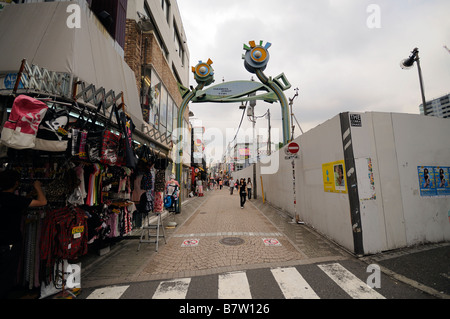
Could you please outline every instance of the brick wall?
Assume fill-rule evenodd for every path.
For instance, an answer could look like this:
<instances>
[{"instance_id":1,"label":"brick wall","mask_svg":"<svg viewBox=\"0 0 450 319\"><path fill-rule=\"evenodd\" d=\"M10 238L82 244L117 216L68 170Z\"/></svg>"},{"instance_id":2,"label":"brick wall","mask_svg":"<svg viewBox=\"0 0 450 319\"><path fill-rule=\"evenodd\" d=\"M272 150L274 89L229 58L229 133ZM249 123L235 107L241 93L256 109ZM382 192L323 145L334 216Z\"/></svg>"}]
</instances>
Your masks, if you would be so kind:
<instances>
[{"instance_id":1,"label":"brick wall","mask_svg":"<svg viewBox=\"0 0 450 319\"><path fill-rule=\"evenodd\" d=\"M138 25L135 20L127 19L126 24L126 33L124 51L124 55L125 60L130 67L134 72L136 77L136 81L139 92L141 85L141 75L142 71L141 66L141 47L142 49L140 31Z\"/></svg>"},{"instance_id":2,"label":"brick wall","mask_svg":"<svg viewBox=\"0 0 450 319\"><path fill-rule=\"evenodd\" d=\"M135 72L137 85L140 92L141 85L142 63L150 65L155 69L169 93L174 100L177 106L180 106L182 102L182 98L179 92L176 78L172 72L172 68L167 61L153 33L145 33L141 36L140 30L136 21L131 19L127 19L126 26L126 34L124 51L125 55L125 60L130 67ZM146 61L144 61L144 55L143 44L147 38L147 53ZM188 119L189 109L186 110L185 118Z\"/></svg>"},{"instance_id":3,"label":"brick wall","mask_svg":"<svg viewBox=\"0 0 450 319\"><path fill-rule=\"evenodd\" d=\"M182 99L180 94L178 90L177 81L175 77L172 72L172 69L169 65L153 33L151 33L144 36L145 39L146 37L148 42L147 53L147 59L146 64L151 64L158 74L169 92L171 96L175 101L178 106L182 104Z\"/></svg>"}]
</instances>

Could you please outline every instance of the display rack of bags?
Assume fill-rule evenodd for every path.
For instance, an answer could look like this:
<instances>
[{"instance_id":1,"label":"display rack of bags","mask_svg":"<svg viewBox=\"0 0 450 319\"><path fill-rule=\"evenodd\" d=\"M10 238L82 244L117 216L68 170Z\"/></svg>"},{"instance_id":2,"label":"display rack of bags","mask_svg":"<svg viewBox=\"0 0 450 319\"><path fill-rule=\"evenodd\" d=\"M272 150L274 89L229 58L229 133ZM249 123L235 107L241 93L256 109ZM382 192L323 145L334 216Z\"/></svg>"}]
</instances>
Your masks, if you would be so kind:
<instances>
[{"instance_id":1,"label":"display rack of bags","mask_svg":"<svg viewBox=\"0 0 450 319\"><path fill-rule=\"evenodd\" d=\"M1 142L8 147L8 156L1 161L8 163L8 169L16 169L21 174L21 185L19 191L21 195L32 195L33 181L40 180L49 204L43 208L30 210L24 219L23 230L24 237L21 267L19 274L22 283L29 288L56 286L57 269L62 261L76 262L85 255L91 247L101 247L131 234L132 230L141 226L149 211L153 211L155 206L155 189L160 190L168 160L159 158L147 145L139 145L136 150L132 136L135 127L131 119L124 111L120 112L114 103L110 109L109 117L100 114L102 103L94 110L76 102L68 103L55 101L51 98L36 98L20 95L14 99L12 112L2 130ZM27 124L30 131L23 142L23 136L17 135ZM30 119L23 117L23 113L32 110Z\"/></svg>"}]
</instances>

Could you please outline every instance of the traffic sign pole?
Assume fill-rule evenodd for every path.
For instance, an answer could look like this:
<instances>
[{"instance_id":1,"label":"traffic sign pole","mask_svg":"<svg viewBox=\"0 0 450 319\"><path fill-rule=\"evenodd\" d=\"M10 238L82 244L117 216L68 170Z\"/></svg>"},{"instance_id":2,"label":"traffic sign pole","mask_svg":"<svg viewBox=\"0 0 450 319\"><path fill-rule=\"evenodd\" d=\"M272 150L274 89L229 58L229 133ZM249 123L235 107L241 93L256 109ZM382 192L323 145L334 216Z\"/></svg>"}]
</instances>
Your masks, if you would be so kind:
<instances>
[{"instance_id":1,"label":"traffic sign pole","mask_svg":"<svg viewBox=\"0 0 450 319\"><path fill-rule=\"evenodd\" d=\"M300 148L298 144L293 142L288 145L287 152L285 153L289 154L286 158L286 159L291 158L292 160L292 166L293 182L294 212L295 219L298 224L304 224L304 222L300 220L296 210L296 190L295 163L295 159L297 159L298 158L297 153L299 152Z\"/></svg>"}]
</instances>

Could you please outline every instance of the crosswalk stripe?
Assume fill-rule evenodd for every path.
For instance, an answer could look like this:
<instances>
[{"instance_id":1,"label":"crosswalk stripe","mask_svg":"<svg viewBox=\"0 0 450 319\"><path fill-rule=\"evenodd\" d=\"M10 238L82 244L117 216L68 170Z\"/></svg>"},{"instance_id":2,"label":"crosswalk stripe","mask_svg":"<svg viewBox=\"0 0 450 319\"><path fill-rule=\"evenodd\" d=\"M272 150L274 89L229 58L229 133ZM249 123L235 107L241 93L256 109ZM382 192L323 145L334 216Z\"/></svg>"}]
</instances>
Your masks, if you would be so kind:
<instances>
[{"instance_id":1,"label":"crosswalk stripe","mask_svg":"<svg viewBox=\"0 0 450 319\"><path fill-rule=\"evenodd\" d=\"M311 287L301 275L295 268L291 267L292 268L282 268L270 269L284 295L286 299L320 299L318 295L314 291Z\"/></svg>"},{"instance_id":2,"label":"crosswalk stripe","mask_svg":"<svg viewBox=\"0 0 450 319\"><path fill-rule=\"evenodd\" d=\"M219 275L219 280L218 284L219 290L218 295L218 299L250 299L252 298L248 281L247 276L245 272L235 272L233 273L228 273Z\"/></svg>"},{"instance_id":3,"label":"crosswalk stripe","mask_svg":"<svg viewBox=\"0 0 450 319\"><path fill-rule=\"evenodd\" d=\"M359 279L341 265L337 263L331 264L323 264L317 266L321 269L348 294L354 299L385 299L384 297L374 290L372 289L365 283Z\"/></svg>"},{"instance_id":4,"label":"crosswalk stripe","mask_svg":"<svg viewBox=\"0 0 450 319\"><path fill-rule=\"evenodd\" d=\"M123 294L129 287L130 286L114 286L112 287L107 287L99 289L97 289L90 294L87 298L88 299L119 299Z\"/></svg>"},{"instance_id":5,"label":"crosswalk stripe","mask_svg":"<svg viewBox=\"0 0 450 319\"><path fill-rule=\"evenodd\" d=\"M185 278L183 279L179 279L168 281L164 281L160 283L152 299L185 299L191 280L190 278Z\"/></svg>"},{"instance_id":6,"label":"crosswalk stripe","mask_svg":"<svg viewBox=\"0 0 450 319\"><path fill-rule=\"evenodd\" d=\"M338 263L325 264L317 265L326 275L353 299L386 299L380 294L371 288L364 282L358 278L344 267ZM320 299L320 297L312 288L295 267L284 267L269 269L280 289L285 299ZM249 282L246 271L237 271L218 275L218 299L252 299L252 295ZM161 281L151 299L185 299L191 284L191 278L184 278L165 281ZM130 286L112 286L94 290L86 299L119 299Z\"/></svg>"}]
</instances>

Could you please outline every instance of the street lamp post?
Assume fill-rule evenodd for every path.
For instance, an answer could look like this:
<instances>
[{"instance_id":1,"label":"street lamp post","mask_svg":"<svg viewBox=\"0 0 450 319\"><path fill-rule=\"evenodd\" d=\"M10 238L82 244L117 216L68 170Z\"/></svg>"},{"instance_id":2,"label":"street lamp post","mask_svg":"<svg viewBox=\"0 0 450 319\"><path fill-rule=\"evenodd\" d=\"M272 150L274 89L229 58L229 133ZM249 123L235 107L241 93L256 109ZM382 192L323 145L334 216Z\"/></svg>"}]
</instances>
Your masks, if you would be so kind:
<instances>
[{"instance_id":1,"label":"street lamp post","mask_svg":"<svg viewBox=\"0 0 450 319\"><path fill-rule=\"evenodd\" d=\"M400 65L402 69L409 69L413 67L415 61L417 63L419 78L421 90L422 101L423 105L424 115L426 116L428 115L426 105L426 101L424 92L424 88L422 74L420 63L419 53L419 49L415 48L411 53L411 54L408 58L401 61Z\"/></svg>"}]
</instances>

